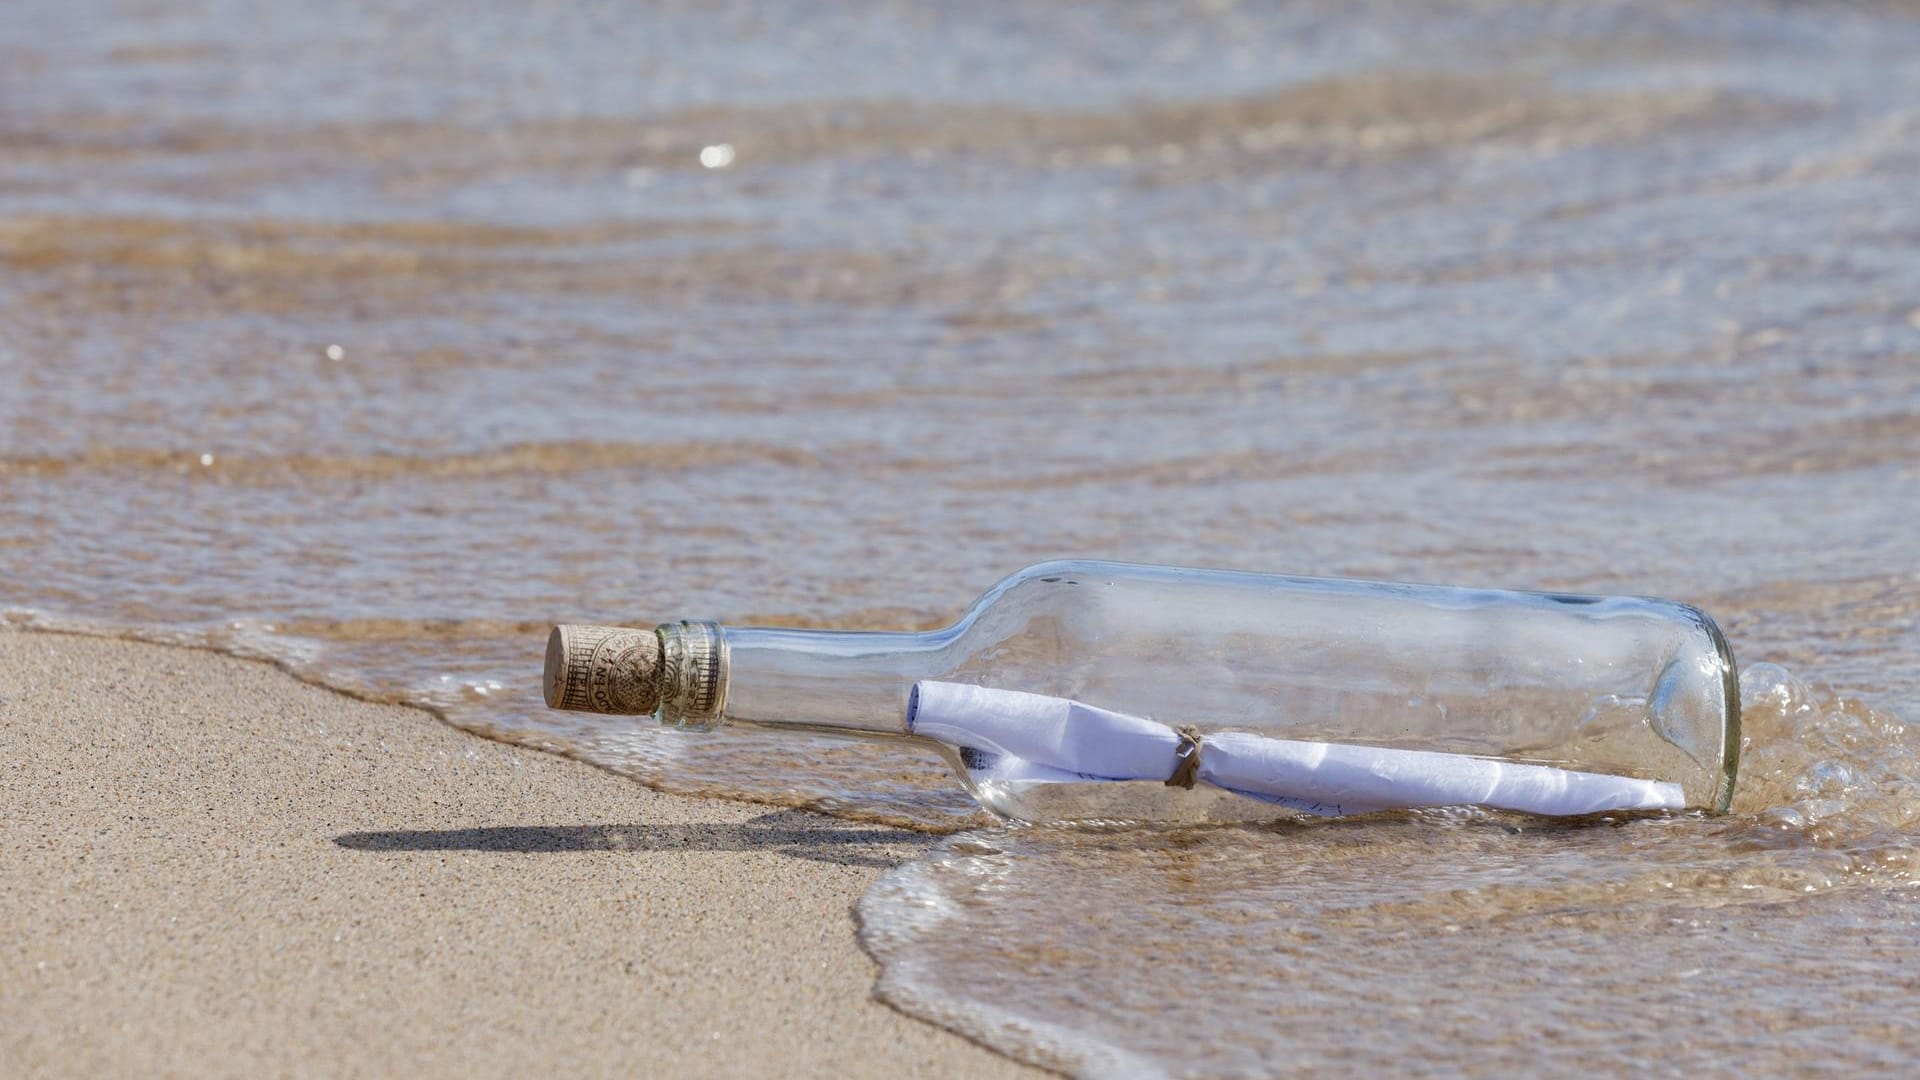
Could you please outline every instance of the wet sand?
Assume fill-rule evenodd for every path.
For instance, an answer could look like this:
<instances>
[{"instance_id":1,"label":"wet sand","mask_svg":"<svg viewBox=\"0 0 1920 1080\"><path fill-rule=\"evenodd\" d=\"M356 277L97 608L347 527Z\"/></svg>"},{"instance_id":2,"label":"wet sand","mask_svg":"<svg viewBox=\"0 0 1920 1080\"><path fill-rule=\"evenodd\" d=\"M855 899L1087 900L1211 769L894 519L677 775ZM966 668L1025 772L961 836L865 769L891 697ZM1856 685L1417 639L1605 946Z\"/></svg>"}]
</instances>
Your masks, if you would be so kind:
<instances>
[{"instance_id":1,"label":"wet sand","mask_svg":"<svg viewBox=\"0 0 1920 1080\"><path fill-rule=\"evenodd\" d=\"M879 873L922 851L930 837L795 812L663 795L586 765L461 734L418 710L362 702L301 683L267 665L203 652L116 640L0 631L0 922L9 928L0 956L0 1071L12 1076L129 1074L690 1075L1039 1075L943 1031L902 1017L871 998L875 967L856 944L850 906Z\"/></svg>"}]
</instances>

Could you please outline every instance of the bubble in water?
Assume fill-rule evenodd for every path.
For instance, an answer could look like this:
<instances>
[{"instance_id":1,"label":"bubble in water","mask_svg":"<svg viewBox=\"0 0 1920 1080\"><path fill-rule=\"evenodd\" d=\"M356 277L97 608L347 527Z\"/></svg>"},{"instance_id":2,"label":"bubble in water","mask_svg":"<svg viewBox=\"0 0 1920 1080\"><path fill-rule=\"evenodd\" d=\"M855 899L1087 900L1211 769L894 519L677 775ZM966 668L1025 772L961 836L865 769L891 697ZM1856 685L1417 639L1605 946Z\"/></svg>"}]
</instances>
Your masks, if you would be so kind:
<instances>
[{"instance_id":1,"label":"bubble in water","mask_svg":"<svg viewBox=\"0 0 1920 1080\"><path fill-rule=\"evenodd\" d=\"M1764 662L1751 665L1740 675L1743 714L1765 709L1785 714L1799 711L1807 707L1807 686L1778 664Z\"/></svg>"}]
</instances>

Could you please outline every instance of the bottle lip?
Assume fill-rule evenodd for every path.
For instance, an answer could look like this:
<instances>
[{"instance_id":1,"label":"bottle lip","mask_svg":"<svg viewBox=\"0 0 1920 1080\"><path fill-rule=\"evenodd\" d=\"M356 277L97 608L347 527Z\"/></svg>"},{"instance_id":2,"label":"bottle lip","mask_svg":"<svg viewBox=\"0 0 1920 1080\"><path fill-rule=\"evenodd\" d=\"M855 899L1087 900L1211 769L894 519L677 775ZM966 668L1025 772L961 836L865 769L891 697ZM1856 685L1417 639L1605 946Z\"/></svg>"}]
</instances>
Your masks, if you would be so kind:
<instances>
[{"instance_id":1,"label":"bottle lip","mask_svg":"<svg viewBox=\"0 0 1920 1080\"><path fill-rule=\"evenodd\" d=\"M705 620L684 620L661 624L657 629L661 645L659 718L664 724L704 731L720 724L724 717L730 670L730 649L724 629L719 623Z\"/></svg>"}]
</instances>

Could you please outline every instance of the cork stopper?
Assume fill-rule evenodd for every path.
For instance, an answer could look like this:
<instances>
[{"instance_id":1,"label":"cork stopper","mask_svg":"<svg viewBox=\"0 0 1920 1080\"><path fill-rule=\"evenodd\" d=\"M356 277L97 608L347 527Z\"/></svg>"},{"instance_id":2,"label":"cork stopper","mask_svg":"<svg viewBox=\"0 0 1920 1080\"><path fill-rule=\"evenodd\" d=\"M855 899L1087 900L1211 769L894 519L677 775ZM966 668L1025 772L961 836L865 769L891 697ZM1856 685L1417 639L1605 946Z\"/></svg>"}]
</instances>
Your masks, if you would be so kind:
<instances>
[{"instance_id":1,"label":"cork stopper","mask_svg":"<svg viewBox=\"0 0 1920 1080\"><path fill-rule=\"evenodd\" d=\"M552 708L616 715L652 715L661 705L661 640L658 630L586 625L558 625L551 631L546 651L544 685L546 704Z\"/></svg>"},{"instance_id":2,"label":"cork stopper","mask_svg":"<svg viewBox=\"0 0 1920 1080\"><path fill-rule=\"evenodd\" d=\"M627 627L556 625L549 636L545 662L544 691L547 705L553 708L616 715L657 715L664 724L704 730L723 722L730 655L722 628L711 622L681 621L646 630Z\"/></svg>"}]
</instances>

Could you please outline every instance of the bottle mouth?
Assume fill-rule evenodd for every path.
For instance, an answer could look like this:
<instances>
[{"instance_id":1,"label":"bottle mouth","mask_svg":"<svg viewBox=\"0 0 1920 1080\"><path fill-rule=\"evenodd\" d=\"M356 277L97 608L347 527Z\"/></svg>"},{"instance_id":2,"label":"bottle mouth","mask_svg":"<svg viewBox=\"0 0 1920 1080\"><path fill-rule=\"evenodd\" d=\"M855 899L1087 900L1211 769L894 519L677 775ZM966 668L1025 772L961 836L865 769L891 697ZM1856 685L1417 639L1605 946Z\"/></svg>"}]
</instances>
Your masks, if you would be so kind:
<instances>
[{"instance_id":1,"label":"bottle mouth","mask_svg":"<svg viewBox=\"0 0 1920 1080\"><path fill-rule=\"evenodd\" d=\"M723 628L717 622L684 620L660 625L657 629L661 646L659 672L659 719L665 724L686 729L710 730L723 720L727 694L730 653Z\"/></svg>"}]
</instances>

